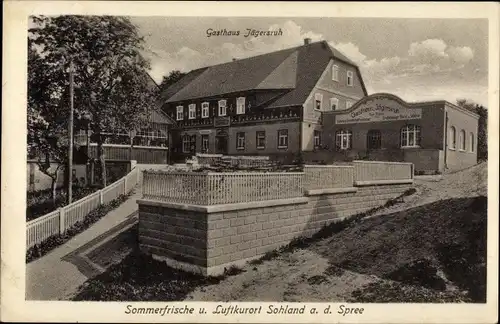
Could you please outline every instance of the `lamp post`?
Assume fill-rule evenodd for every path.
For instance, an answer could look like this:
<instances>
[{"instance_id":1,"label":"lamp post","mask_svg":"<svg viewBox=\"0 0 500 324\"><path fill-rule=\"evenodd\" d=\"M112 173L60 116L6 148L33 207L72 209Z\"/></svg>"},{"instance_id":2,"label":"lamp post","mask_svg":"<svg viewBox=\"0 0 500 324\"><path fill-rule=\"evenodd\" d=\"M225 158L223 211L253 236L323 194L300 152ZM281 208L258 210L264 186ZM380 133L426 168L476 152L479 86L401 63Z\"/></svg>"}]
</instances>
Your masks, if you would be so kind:
<instances>
[{"instance_id":1,"label":"lamp post","mask_svg":"<svg viewBox=\"0 0 500 324\"><path fill-rule=\"evenodd\" d=\"M73 181L72 177L73 177L72 171L73 157L73 133L74 97L73 99L74 91L74 82L73 78L74 70L74 65L72 61L70 61L69 70L70 95L70 105L69 126L68 135L69 139L68 152L68 169L67 173L68 177L68 183L67 194L68 204L71 204L72 200L72 189Z\"/></svg>"}]
</instances>

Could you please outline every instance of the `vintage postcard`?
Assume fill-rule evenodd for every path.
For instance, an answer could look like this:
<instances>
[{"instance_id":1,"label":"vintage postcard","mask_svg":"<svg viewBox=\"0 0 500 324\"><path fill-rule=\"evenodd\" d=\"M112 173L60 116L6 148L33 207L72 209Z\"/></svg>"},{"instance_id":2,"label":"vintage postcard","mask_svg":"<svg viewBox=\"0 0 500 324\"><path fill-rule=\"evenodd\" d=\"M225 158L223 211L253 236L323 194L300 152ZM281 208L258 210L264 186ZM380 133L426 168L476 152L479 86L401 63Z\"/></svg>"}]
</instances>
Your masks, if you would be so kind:
<instances>
[{"instance_id":1,"label":"vintage postcard","mask_svg":"<svg viewBox=\"0 0 500 324\"><path fill-rule=\"evenodd\" d=\"M498 316L498 173L499 7L497 3L390 3L202 2L8 1L4 3L2 153L1 319L7 321L46 322L122 322L495 323Z\"/></svg>"}]
</instances>

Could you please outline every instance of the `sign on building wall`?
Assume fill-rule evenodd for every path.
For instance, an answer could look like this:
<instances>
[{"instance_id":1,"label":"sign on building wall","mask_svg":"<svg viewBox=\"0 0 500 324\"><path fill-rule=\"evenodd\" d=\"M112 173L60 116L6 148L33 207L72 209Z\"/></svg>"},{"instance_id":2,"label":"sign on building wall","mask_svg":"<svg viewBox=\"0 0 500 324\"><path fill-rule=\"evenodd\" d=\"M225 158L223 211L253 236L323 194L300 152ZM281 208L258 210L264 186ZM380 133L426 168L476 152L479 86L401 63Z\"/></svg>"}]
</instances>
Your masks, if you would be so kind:
<instances>
[{"instance_id":1,"label":"sign on building wall","mask_svg":"<svg viewBox=\"0 0 500 324\"><path fill-rule=\"evenodd\" d=\"M388 121L422 119L422 108L409 108L405 107L395 100L389 99L375 99L362 104L349 113L336 115L336 124L366 123Z\"/></svg>"}]
</instances>

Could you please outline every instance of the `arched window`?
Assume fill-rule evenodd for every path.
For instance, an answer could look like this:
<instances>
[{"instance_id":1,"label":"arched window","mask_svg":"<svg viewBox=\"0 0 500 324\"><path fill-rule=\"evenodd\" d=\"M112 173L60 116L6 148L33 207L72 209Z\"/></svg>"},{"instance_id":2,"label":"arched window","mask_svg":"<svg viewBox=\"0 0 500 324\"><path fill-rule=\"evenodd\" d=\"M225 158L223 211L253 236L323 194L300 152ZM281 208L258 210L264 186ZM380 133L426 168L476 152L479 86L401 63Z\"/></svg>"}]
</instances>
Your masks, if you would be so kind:
<instances>
[{"instance_id":1,"label":"arched window","mask_svg":"<svg viewBox=\"0 0 500 324\"><path fill-rule=\"evenodd\" d=\"M461 130L460 133L459 138L460 146L460 150L465 151L466 147L466 134L464 130Z\"/></svg>"},{"instance_id":2,"label":"arched window","mask_svg":"<svg viewBox=\"0 0 500 324\"><path fill-rule=\"evenodd\" d=\"M420 126L416 125L408 124L410 125L405 125L401 130L401 146L402 148L407 147L419 147L420 145L421 135L421 131Z\"/></svg>"},{"instance_id":3,"label":"arched window","mask_svg":"<svg viewBox=\"0 0 500 324\"><path fill-rule=\"evenodd\" d=\"M474 133L471 132L470 135L470 152L474 152L475 148L475 140Z\"/></svg>"},{"instance_id":4,"label":"arched window","mask_svg":"<svg viewBox=\"0 0 500 324\"><path fill-rule=\"evenodd\" d=\"M369 130L367 134L367 148L368 150L375 149L380 149L381 147L381 132L378 130Z\"/></svg>"},{"instance_id":5,"label":"arched window","mask_svg":"<svg viewBox=\"0 0 500 324\"><path fill-rule=\"evenodd\" d=\"M336 146L337 150L344 150L351 149L352 147L352 132L349 130L340 130L336 132Z\"/></svg>"},{"instance_id":6,"label":"arched window","mask_svg":"<svg viewBox=\"0 0 500 324\"><path fill-rule=\"evenodd\" d=\"M450 128L449 135L449 143L450 149L455 149L456 147L456 131L455 127L451 126Z\"/></svg>"}]
</instances>

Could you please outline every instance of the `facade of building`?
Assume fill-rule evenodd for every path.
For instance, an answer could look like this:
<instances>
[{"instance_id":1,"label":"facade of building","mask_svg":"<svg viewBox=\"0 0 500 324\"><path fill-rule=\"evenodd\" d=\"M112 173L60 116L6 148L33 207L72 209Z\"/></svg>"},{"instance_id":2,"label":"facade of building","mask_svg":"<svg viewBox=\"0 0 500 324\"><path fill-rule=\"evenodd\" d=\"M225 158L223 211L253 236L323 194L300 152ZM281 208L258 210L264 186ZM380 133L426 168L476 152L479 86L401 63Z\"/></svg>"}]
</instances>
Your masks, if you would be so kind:
<instances>
[{"instance_id":1,"label":"facade of building","mask_svg":"<svg viewBox=\"0 0 500 324\"><path fill-rule=\"evenodd\" d=\"M323 113L323 151L318 153L318 157L327 161L359 159L390 161L402 161L414 163L416 171L431 172L462 169L477 163L477 151L478 115L466 109L457 106L445 101L438 101L414 103L408 103L395 95L380 93L368 96L357 102L354 106L347 110Z\"/></svg>"},{"instance_id":2,"label":"facade of building","mask_svg":"<svg viewBox=\"0 0 500 324\"><path fill-rule=\"evenodd\" d=\"M366 95L366 90L358 67L346 57L325 42L312 43L306 38L304 45L297 47L208 67L192 71L163 93L164 111L178 124L172 128L172 157L181 160L197 152L237 155L265 155L285 161L296 159L303 151L313 150L315 135L322 130L321 119L321 112L333 109L345 109Z\"/></svg>"},{"instance_id":3,"label":"facade of building","mask_svg":"<svg viewBox=\"0 0 500 324\"><path fill-rule=\"evenodd\" d=\"M172 148L172 161L181 161L197 152L236 155L263 155L289 162L299 158L306 162L320 162L349 161L359 159L414 162L416 171L429 172L441 172L447 169L459 169L475 164L477 159L476 153L478 116L474 113L444 101L408 103L397 97L389 94L368 95L358 66L324 41L312 43L306 38L302 46L199 69L190 72L169 88L162 95L163 109L177 124L171 127Z\"/></svg>"},{"instance_id":4,"label":"facade of building","mask_svg":"<svg viewBox=\"0 0 500 324\"><path fill-rule=\"evenodd\" d=\"M105 137L103 147L106 160L123 161L135 160L139 163L152 164L164 164L169 163L169 147L170 145L169 128L176 123L161 109L161 101L156 106L152 107L147 120L145 120L143 128L137 129L125 129L121 130L115 129L102 133ZM93 159L98 158L97 153L97 144L93 141L91 132L85 129L79 129L75 135L75 143L78 144L82 156L87 160L87 156ZM155 88L159 91L158 86L152 78L148 75L151 88Z\"/></svg>"}]
</instances>

